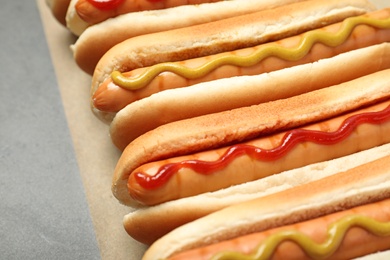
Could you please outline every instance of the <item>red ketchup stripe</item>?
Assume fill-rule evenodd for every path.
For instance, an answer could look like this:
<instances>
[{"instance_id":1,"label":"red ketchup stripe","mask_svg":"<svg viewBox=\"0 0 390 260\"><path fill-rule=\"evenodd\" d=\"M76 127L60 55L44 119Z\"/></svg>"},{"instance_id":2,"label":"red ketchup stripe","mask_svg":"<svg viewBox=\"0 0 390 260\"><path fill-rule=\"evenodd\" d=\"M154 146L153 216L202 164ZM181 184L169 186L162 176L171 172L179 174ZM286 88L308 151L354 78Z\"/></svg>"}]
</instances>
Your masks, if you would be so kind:
<instances>
[{"instance_id":1,"label":"red ketchup stripe","mask_svg":"<svg viewBox=\"0 0 390 260\"><path fill-rule=\"evenodd\" d=\"M98 9L105 11L109 11L115 9L126 0L87 0L88 2Z\"/></svg>"},{"instance_id":2,"label":"red ketchup stripe","mask_svg":"<svg viewBox=\"0 0 390 260\"><path fill-rule=\"evenodd\" d=\"M156 175L150 176L141 172L135 172L135 179L142 188L149 189L155 189L163 185L175 174L182 168L189 168L200 174L208 175L224 168L232 161L239 156L246 155L257 160L270 161L276 160L282 157L298 144L302 142L311 142L326 145L331 145L340 142L348 137L358 125L365 123L375 124L379 124L390 119L390 105L386 109L376 112L370 112L354 115L346 119L335 132L325 132L313 130L297 129L287 132L284 136L280 145L271 149L264 149L249 145L239 144L231 146L217 161L187 160L175 163L166 164L160 167Z\"/></svg>"}]
</instances>

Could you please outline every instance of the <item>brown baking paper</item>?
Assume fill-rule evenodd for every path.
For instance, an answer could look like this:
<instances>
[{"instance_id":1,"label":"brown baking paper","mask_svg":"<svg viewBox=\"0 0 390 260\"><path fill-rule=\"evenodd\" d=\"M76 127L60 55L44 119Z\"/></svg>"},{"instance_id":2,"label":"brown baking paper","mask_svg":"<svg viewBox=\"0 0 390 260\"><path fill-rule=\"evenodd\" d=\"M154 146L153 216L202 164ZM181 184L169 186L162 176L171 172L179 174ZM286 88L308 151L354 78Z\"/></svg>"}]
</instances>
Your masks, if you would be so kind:
<instances>
[{"instance_id":1,"label":"brown baking paper","mask_svg":"<svg viewBox=\"0 0 390 260\"><path fill-rule=\"evenodd\" d=\"M123 216L133 210L120 204L113 196L111 190L112 174L120 153L112 143L108 133L108 126L95 117L90 109L90 89L91 77L79 69L73 59L70 45L74 43L76 39L71 33L54 19L43 0L37 0L41 16L58 82L69 127L73 141L81 176L85 189L91 215L102 259L141 259L146 247L128 236L123 227L122 222ZM379 9L390 5L384 1L372 1Z\"/></svg>"},{"instance_id":2,"label":"brown baking paper","mask_svg":"<svg viewBox=\"0 0 390 260\"><path fill-rule=\"evenodd\" d=\"M90 212L102 258L103 259L141 259L146 247L129 237L123 228L122 221L125 214L129 213L131 209L120 204L112 194L111 189L111 181L115 165L120 155L119 151L111 142L108 131L108 126L95 117L90 109L90 91L91 77L82 71L75 63L69 46L74 43L76 39L71 33L54 19L46 5L44 0L37 0L47 40L61 95L68 124L71 134L81 176L85 190Z\"/></svg>"}]
</instances>

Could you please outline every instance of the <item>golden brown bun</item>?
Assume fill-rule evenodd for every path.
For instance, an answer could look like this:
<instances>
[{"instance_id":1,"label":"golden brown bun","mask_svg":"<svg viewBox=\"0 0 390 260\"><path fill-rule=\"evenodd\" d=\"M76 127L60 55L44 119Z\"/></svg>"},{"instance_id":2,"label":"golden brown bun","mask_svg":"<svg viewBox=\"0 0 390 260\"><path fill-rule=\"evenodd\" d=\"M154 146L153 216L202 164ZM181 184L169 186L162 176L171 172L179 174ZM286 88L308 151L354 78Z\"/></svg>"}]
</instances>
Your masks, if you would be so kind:
<instances>
[{"instance_id":1,"label":"golden brown bun","mask_svg":"<svg viewBox=\"0 0 390 260\"><path fill-rule=\"evenodd\" d=\"M264 230L271 228L302 221L347 209L357 206L385 199L390 197L390 155L337 174L274 194L228 207L182 226L176 229L155 242L147 251L143 258L145 260L163 259L177 252L237 237L243 235Z\"/></svg>"},{"instance_id":2,"label":"golden brown bun","mask_svg":"<svg viewBox=\"0 0 390 260\"><path fill-rule=\"evenodd\" d=\"M311 0L282 6L272 9L198 25L157 33L148 34L133 38L126 36L116 41L116 45L108 43L115 38L111 35L108 39L104 37L108 30L99 28L99 33L94 36L89 35L94 25L84 32L73 47L76 61L83 70L94 75L92 90L114 70L129 70L139 67L152 65L159 62L181 60L259 44L268 41L282 38L328 24L340 21L350 16L359 15L376 9L366 0L345 0L341 1L331 0ZM159 22L159 26L165 25L167 18ZM117 37L126 35L123 33L114 33ZM92 44L84 43L84 39L91 40ZM100 41L110 45L109 47L104 47ZM107 21L114 25L114 19ZM97 58L97 53L104 55ZM135 30L131 25L131 31Z\"/></svg>"},{"instance_id":3,"label":"golden brown bun","mask_svg":"<svg viewBox=\"0 0 390 260\"><path fill-rule=\"evenodd\" d=\"M145 163L175 156L193 153L197 151L206 150L242 141L273 132L289 129L335 116L390 97L390 70L388 69L337 85L284 99L253 106L240 108L179 121L167 124L150 131L136 139L126 147L119 160L114 173L112 189L114 195L123 203L129 205L136 205L127 192L127 180L133 170Z\"/></svg>"},{"instance_id":4,"label":"golden brown bun","mask_svg":"<svg viewBox=\"0 0 390 260\"><path fill-rule=\"evenodd\" d=\"M66 26L66 14L71 0L46 0L46 2L49 7L50 8L53 15L62 25Z\"/></svg>"},{"instance_id":5,"label":"golden brown bun","mask_svg":"<svg viewBox=\"0 0 390 260\"><path fill-rule=\"evenodd\" d=\"M385 43L341 54L332 58L321 60L317 62L256 76L245 76L213 81L188 87L163 91L130 104L119 112L114 118L110 126L110 135L114 143L121 151L133 140L144 133L166 123L211 113L219 112L240 107L253 105L296 95L348 81L380 70L390 68L390 43ZM253 93L262 93L254 96Z\"/></svg>"},{"instance_id":6,"label":"golden brown bun","mask_svg":"<svg viewBox=\"0 0 390 260\"><path fill-rule=\"evenodd\" d=\"M235 186L214 192L207 193L187 198L164 203L157 206L143 208L134 211L125 216L123 222L125 229L131 237L145 244L150 244L167 233L180 226L212 213L226 207L253 199L262 197L323 178L355 167L362 164L390 155L390 144L386 144L378 147L336 159L319 163L313 164L303 167L287 171L255 181Z\"/></svg>"}]
</instances>

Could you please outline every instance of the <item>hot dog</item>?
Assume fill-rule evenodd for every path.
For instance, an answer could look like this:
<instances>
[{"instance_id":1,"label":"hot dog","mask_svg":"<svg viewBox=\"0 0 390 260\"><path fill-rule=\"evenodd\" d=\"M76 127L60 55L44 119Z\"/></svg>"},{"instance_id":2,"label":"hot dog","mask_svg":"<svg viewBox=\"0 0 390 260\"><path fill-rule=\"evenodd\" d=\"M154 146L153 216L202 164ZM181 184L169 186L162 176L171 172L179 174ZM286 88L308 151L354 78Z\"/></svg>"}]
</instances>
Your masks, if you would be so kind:
<instances>
[{"instance_id":1,"label":"hot dog","mask_svg":"<svg viewBox=\"0 0 390 260\"><path fill-rule=\"evenodd\" d=\"M69 5L71 0L46 0L46 4L47 4L56 20L62 24L64 26L66 26L66 16Z\"/></svg>"},{"instance_id":2,"label":"hot dog","mask_svg":"<svg viewBox=\"0 0 390 260\"><path fill-rule=\"evenodd\" d=\"M194 7L190 5L166 9L163 15L155 15L158 21L154 24L155 28L160 28L159 33L152 33L144 28L150 23L142 21L151 16L140 13L136 21L142 26L139 30L133 26L136 22L132 22L131 35L127 32L119 32L110 26L122 28L129 28L124 21L107 21L90 27L82 34L73 47L75 60L85 72L92 74L98 62L105 65L103 71L119 69L120 62L125 62L126 66L121 69L135 69L127 59L129 49L133 53L140 52L138 57L134 60L136 67L143 66L148 66L158 62L167 61L168 56L174 60L192 58L203 55L256 45L262 42L285 37L328 24L340 21L349 16L362 14L375 9L368 1L361 0L353 1L331 1L311 0L285 5L280 6L259 4L250 1L240 2L237 7L237 1L225 1L198 5L196 9L199 12L207 10L207 14L197 15L190 11L192 19L186 19L184 9ZM223 9L218 4L228 5L229 9L242 10L246 8L240 15L228 18L220 14ZM208 21L201 24L191 21L200 17L205 17ZM169 27L169 31L160 27L167 26L172 23L176 25L175 30ZM101 67L94 71L101 76L105 77ZM276 28L263 26L275 23ZM168 10L174 10L175 15L169 15ZM135 39L126 44L121 42L127 42L129 38ZM116 55L120 59L119 63L114 60ZM140 34L145 37L133 37ZM126 15L117 17L125 19ZM214 6L219 7L212 11ZM273 9L264 10L264 7ZM183 7L183 11L177 9ZM109 50L110 54L105 54ZM177 14L181 15L176 18Z\"/></svg>"},{"instance_id":3,"label":"hot dog","mask_svg":"<svg viewBox=\"0 0 390 260\"><path fill-rule=\"evenodd\" d=\"M240 107L253 105L300 94L347 81L390 67L390 43L383 43L341 54L334 57L307 64L256 76L238 77L207 82L186 88L167 90L157 93L150 97L139 100L128 105L117 113L110 125L110 135L113 142L121 151L133 140L144 133L164 124L175 121L211 113L219 112ZM262 93L256 96L251 93Z\"/></svg>"},{"instance_id":4,"label":"hot dog","mask_svg":"<svg viewBox=\"0 0 390 260\"><path fill-rule=\"evenodd\" d=\"M386 132L390 131L390 124L381 121L373 121L371 126L362 126L353 122L366 119L359 119L367 113L374 113L379 115L383 113L390 113L385 109L390 105L390 101L379 105L350 114L305 127L239 144L216 150L197 153L190 156L176 157L141 166L134 170L129 177L127 185L131 197L142 204L153 205L168 201L212 191L255 180L290 169L320 161L327 160L376 146L390 141L390 137L386 137ZM378 134L378 139L374 138L367 141L367 137L374 136ZM305 154L312 154L306 158Z\"/></svg>"},{"instance_id":5,"label":"hot dog","mask_svg":"<svg viewBox=\"0 0 390 260\"><path fill-rule=\"evenodd\" d=\"M92 108L97 116L110 121L111 117L130 103L167 89L179 88L203 82L243 75L254 75L311 62L332 56L358 48L361 48L390 40L390 9L384 9L361 16L348 18L342 22L334 24L307 32L300 35L287 38L274 42L253 47L177 62L157 64L153 66L137 69L123 73L117 72L100 84L94 84L92 91Z\"/></svg>"},{"instance_id":6,"label":"hot dog","mask_svg":"<svg viewBox=\"0 0 390 260\"><path fill-rule=\"evenodd\" d=\"M255 180L281 171L320 161L331 159L389 142L389 136L380 131L390 125L386 120L365 126L366 131L358 131L357 125L345 128L350 123L343 123L343 119L361 123L360 119L350 119L367 113L375 112L387 114L386 109L390 93L389 70L387 69L350 81L304 94L257 105L197 117L167 124L148 132L136 139L127 146L118 162L114 175L113 193L122 203L130 205L142 204L153 205L166 201L224 188L234 185ZM320 121L320 124L311 126L320 132L321 143L310 132L301 136L292 137L295 133L280 133L282 131L314 124ZM251 174L238 175L233 173L243 168ZM336 135L332 142L322 137L331 133ZM370 133L378 137L369 140L363 135ZM266 153L266 158L256 158L258 153ZM343 129L349 133L335 134ZM267 139L265 135L279 133ZM304 157L305 153L311 153L311 157ZM357 109L372 104L364 110ZM337 139L332 145L329 144Z\"/></svg>"},{"instance_id":7,"label":"hot dog","mask_svg":"<svg viewBox=\"0 0 390 260\"><path fill-rule=\"evenodd\" d=\"M308 257L325 259L349 259L390 249L390 180L389 176L390 162L390 156L386 156L379 159L333 175L277 193L226 208L178 228L154 243L145 254L143 260L160 259L180 259L178 252L206 245L211 245L198 251L195 259L210 259L208 256L216 256L214 259L227 259L222 256L232 256L232 251L242 252L246 254L256 254L258 258L251 257L248 259L270 259L263 254L283 259L307 259ZM294 239L303 234L308 238ZM217 251L221 253L221 258L217 258ZM323 244L321 251L316 245ZM185 259L194 259L188 254ZM226 240L231 240L220 244L216 243ZM290 230L287 234L280 232ZM286 237L291 241L285 242ZM292 225L287 227L281 227L285 225ZM330 228L330 224L336 225Z\"/></svg>"}]
</instances>

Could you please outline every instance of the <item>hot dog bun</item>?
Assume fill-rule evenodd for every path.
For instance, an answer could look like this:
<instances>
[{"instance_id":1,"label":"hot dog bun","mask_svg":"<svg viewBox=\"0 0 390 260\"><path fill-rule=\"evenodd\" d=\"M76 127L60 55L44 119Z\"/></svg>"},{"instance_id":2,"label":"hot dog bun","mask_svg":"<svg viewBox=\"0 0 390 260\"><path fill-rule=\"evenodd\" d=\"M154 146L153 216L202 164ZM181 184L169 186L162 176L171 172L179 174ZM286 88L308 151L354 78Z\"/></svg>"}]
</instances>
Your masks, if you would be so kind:
<instances>
[{"instance_id":1,"label":"hot dog bun","mask_svg":"<svg viewBox=\"0 0 390 260\"><path fill-rule=\"evenodd\" d=\"M190 58L255 45L263 42L282 38L321 26L340 21L349 16L358 15L374 10L374 6L367 1L362 0L348 1L337 1L311 0L277 7L271 10L261 11L220 20L221 16L213 22L191 26L185 24L179 29L166 31L134 37L106 27L100 29L95 26L89 28L81 36L73 47L75 59L81 68L88 73L94 74L94 83L98 84L114 70L128 70L143 66L149 66L159 62ZM163 20L157 22L156 28L166 25L173 16L156 16ZM238 10L244 5L240 1L240 7L235 6L235 1L210 3L205 5L232 4ZM211 12L209 5L205 9L211 15L196 16L192 13L193 17L204 17L211 18L221 12ZM111 25L129 29L122 23L111 20L103 25ZM146 33L143 26L140 34L132 25L131 32L140 35ZM107 31L114 32L115 37L109 34L108 39L104 36ZM187 12L175 10L175 14L183 14ZM100 32L93 37L92 32L99 29ZM137 23L143 25L147 23L137 19ZM190 20L179 17L180 22ZM189 8L192 6L182 6L177 8ZM139 13L141 19L147 15ZM199 5L197 10L202 10L202 5ZM264 26L275 23L275 26ZM91 45L84 40L91 41ZM100 65L96 65L99 60Z\"/></svg>"},{"instance_id":2,"label":"hot dog bun","mask_svg":"<svg viewBox=\"0 0 390 260\"><path fill-rule=\"evenodd\" d=\"M318 89L334 85L385 69L390 67L390 43L384 43L340 54L331 58L266 74L266 73L254 76L244 76L220 80L216 80L183 88L162 91L151 96L130 104L118 112L110 125L110 135L113 142L120 150L124 149L128 144L139 136L157 127L167 123L202 115L224 111L231 109L263 103L274 100L285 98ZM262 93L256 96L251 93Z\"/></svg>"},{"instance_id":3,"label":"hot dog bun","mask_svg":"<svg viewBox=\"0 0 390 260\"><path fill-rule=\"evenodd\" d=\"M159 259L164 259L181 251L238 237L244 235L298 222L303 221L370 203L390 198L390 155L337 174L274 194L228 207L180 227L176 229L154 243L144 255L144 260ZM364 248L364 243L359 246ZM390 243L386 242L389 247Z\"/></svg>"},{"instance_id":4,"label":"hot dog bun","mask_svg":"<svg viewBox=\"0 0 390 260\"><path fill-rule=\"evenodd\" d=\"M91 105L94 113L100 118L109 123L114 114L135 101L140 100L162 91L190 86L199 83L238 76L249 75L256 75L301 64L312 62L356 49L384 42L390 41L390 9L382 9L365 15L347 18L342 22L323 27L277 41L252 47L176 62L166 62L147 67L140 68L124 73L115 72L96 88L91 89L92 95ZM174 106L175 102L171 100L165 103L164 108ZM180 108L183 114L190 115L185 106ZM209 88L213 90L219 84L212 84ZM215 102L217 108L225 102ZM215 97L224 96L224 90L223 94L216 93ZM206 102L202 107L210 107ZM193 98L201 99L200 97L194 96ZM141 132L144 127L140 127Z\"/></svg>"},{"instance_id":5,"label":"hot dog bun","mask_svg":"<svg viewBox=\"0 0 390 260\"><path fill-rule=\"evenodd\" d=\"M191 197L167 202L156 206L143 208L134 210L123 218L124 227L128 234L136 240L149 245L161 237L178 227L226 207L230 206L254 199L262 197L320 179L358 166L385 156L390 155L390 143L370 149L366 150L350 155L327 161L313 164L299 168L282 172L265 178L213 192L206 193Z\"/></svg>"},{"instance_id":6,"label":"hot dog bun","mask_svg":"<svg viewBox=\"0 0 390 260\"><path fill-rule=\"evenodd\" d=\"M142 165L159 160L164 160L171 158L222 147L231 144L247 141L254 138L331 118L373 103L388 99L390 95L389 70L384 70L360 78L333 86L292 97L248 107L244 107L223 112L210 114L167 124L150 131L136 139L125 148L115 170L112 189L115 196L124 204L134 205L134 198L129 196L128 183L133 171ZM155 174L157 165L150 164L154 167L146 173L151 176ZM176 175L171 181L186 178L185 175ZM211 161L216 160L216 154L222 153L218 150L212 157ZM193 186L192 191L196 192L197 188ZM207 182L212 185L219 183ZM143 173L143 168L138 171ZM176 160L184 160L183 157ZM221 174L211 176L217 177Z\"/></svg>"}]
</instances>

